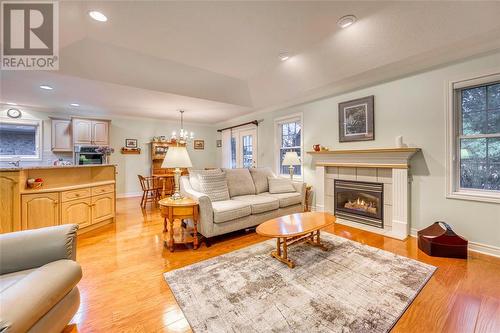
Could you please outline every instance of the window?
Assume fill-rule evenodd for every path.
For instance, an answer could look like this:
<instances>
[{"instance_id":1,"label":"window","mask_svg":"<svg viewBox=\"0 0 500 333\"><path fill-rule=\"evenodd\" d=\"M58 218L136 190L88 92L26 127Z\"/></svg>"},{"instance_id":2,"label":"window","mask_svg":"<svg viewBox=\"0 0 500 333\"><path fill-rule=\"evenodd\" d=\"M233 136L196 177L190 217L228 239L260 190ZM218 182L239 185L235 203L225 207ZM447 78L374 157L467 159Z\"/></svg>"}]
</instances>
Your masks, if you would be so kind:
<instances>
[{"instance_id":1,"label":"window","mask_svg":"<svg viewBox=\"0 0 500 333\"><path fill-rule=\"evenodd\" d=\"M293 151L297 152L298 155L302 162L302 115L295 115L284 118L280 118L276 120L276 144L277 150L276 155L279 159L276 161L277 169L277 173L280 175L289 175L289 166L284 166L282 162L286 152ZM298 177L302 177L302 165L294 166L294 175Z\"/></svg>"},{"instance_id":2,"label":"window","mask_svg":"<svg viewBox=\"0 0 500 333\"><path fill-rule=\"evenodd\" d=\"M5 120L3 118L0 122L0 160L39 160L41 157L40 149L41 135L41 122L37 121L13 120Z\"/></svg>"},{"instance_id":3,"label":"window","mask_svg":"<svg viewBox=\"0 0 500 333\"><path fill-rule=\"evenodd\" d=\"M452 107L453 117L452 164L452 173L451 196L467 196L476 200L487 199L500 200L500 74L476 79L453 83L453 103Z\"/></svg>"}]
</instances>

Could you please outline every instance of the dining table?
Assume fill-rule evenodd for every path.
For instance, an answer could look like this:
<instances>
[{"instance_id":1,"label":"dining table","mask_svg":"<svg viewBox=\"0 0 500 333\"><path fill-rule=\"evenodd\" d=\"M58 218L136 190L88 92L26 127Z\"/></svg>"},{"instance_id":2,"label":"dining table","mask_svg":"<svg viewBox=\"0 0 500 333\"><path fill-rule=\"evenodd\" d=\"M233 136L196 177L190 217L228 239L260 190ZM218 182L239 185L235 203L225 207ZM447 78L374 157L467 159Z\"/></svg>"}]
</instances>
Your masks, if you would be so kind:
<instances>
[{"instance_id":1,"label":"dining table","mask_svg":"<svg viewBox=\"0 0 500 333\"><path fill-rule=\"evenodd\" d=\"M173 184L174 173L155 173L151 175L153 176L153 177L161 179L162 185L161 197L164 198L166 197L166 187L167 181L169 181Z\"/></svg>"}]
</instances>

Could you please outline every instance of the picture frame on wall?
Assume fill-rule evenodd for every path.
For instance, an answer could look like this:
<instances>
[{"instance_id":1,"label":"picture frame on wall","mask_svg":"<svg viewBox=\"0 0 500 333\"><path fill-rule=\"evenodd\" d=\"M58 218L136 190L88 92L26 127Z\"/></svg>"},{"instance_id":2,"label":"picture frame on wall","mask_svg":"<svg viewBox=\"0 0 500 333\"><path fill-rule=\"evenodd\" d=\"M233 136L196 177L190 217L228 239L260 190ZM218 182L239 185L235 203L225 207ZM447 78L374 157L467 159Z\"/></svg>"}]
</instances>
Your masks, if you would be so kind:
<instances>
[{"instance_id":1,"label":"picture frame on wall","mask_svg":"<svg viewBox=\"0 0 500 333\"><path fill-rule=\"evenodd\" d=\"M222 140L218 139L220 140L216 140L216 147L218 148L222 147Z\"/></svg>"},{"instance_id":2,"label":"picture frame on wall","mask_svg":"<svg viewBox=\"0 0 500 333\"><path fill-rule=\"evenodd\" d=\"M194 139L193 144L194 149L201 150L205 149L204 148L204 140L195 140Z\"/></svg>"},{"instance_id":3,"label":"picture frame on wall","mask_svg":"<svg viewBox=\"0 0 500 333\"><path fill-rule=\"evenodd\" d=\"M374 95L373 95L353 100L339 103L339 142L367 141L375 139L374 124Z\"/></svg>"},{"instance_id":4,"label":"picture frame on wall","mask_svg":"<svg viewBox=\"0 0 500 333\"><path fill-rule=\"evenodd\" d=\"M126 139L125 142L125 147L128 148L137 148L138 146L138 140L136 139Z\"/></svg>"}]
</instances>

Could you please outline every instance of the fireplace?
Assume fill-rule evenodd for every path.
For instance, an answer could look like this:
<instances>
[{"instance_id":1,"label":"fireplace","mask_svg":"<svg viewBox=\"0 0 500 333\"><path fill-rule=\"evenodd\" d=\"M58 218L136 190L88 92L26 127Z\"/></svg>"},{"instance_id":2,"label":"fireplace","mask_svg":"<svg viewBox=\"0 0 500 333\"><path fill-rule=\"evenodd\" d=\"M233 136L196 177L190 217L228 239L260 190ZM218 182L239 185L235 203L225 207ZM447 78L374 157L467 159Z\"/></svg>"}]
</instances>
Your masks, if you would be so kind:
<instances>
[{"instance_id":1,"label":"fireplace","mask_svg":"<svg viewBox=\"0 0 500 333\"><path fill-rule=\"evenodd\" d=\"M334 204L335 214L337 217L377 227L383 228L383 209L384 205L383 198L383 183L378 183L364 182L358 181L338 180L336 179L334 183Z\"/></svg>"}]
</instances>

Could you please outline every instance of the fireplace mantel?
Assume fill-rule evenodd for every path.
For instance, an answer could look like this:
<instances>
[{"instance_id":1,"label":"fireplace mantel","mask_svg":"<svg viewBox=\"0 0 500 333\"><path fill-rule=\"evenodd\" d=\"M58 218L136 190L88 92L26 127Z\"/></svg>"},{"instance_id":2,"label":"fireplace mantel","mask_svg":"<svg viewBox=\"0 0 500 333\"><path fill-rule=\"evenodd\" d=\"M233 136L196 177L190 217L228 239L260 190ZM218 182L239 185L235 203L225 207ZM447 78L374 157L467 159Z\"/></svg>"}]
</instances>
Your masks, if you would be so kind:
<instances>
[{"instance_id":1,"label":"fireplace mantel","mask_svg":"<svg viewBox=\"0 0 500 333\"><path fill-rule=\"evenodd\" d=\"M410 185L411 179L409 175L410 160L416 153L420 152L421 148L405 147L403 148L383 148L348 150L338 150L314 152L307 152L312 157L316 175L315 193L316 197L316 210L332 211L334 188L334 179L364 181L384 184L385 192L389 193L391 200L385 206L384 229L367 226L337 217L337 222L350 225L399 239L405 239L409 233L410 225Z\"/></svg>"},{"instance_id":2,"label":"fireplace mantel","mask_svg":"<svg viewBox=\"0 0 500 333\"><path fill-rule=\"evenodd\" d=\"M348 167L376 168L405 169L409 168L409 161L413 155L420 151L420 148L408 147L401 148L382 148L364 149L348 150L316 151L306 152L311 155L315 166L325 166Z\"/></svg>"}]
</instances>

